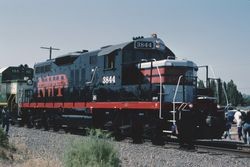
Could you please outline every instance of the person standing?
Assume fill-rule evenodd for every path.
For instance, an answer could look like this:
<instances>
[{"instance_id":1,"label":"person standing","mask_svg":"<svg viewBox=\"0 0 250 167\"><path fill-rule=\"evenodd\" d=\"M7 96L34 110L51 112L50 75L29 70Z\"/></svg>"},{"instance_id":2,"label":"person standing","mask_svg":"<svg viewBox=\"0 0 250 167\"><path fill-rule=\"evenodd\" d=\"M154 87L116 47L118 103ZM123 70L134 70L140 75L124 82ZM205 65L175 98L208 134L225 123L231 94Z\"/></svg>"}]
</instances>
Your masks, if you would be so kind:
<instances>
[{"instance_id":1,"label":"person standing","mask_svg":"<svg viewBox=\"0 0 250 167\"><path fill-rule=\"evenodd\" d=\"M230 140L232 139L231 136L230 131L232 124L232 122L231 122L228 114L226 114L226 131L224 133L224 138L226 139L228 136Z\"/></svg>"},{"instance_id":2,"label":"person standing","mask_svg":"<svg viewBox=\"0 0 250 167\"><path fill-rule=\"evenodd\" d=\"M2 128L5 129L5 134L8 135L9 127L9 112L7 107L4 107L2 110L2 120L3 118L2 122L3 120L2 124Z\"/></svg>"},{"instance_id":3,"label":"person standing","mask_svg":"<svg viewBox=\"0 0 250 167\"><path fill-rule=\"evenodd\" d=\"M250 142L250 110L246 112L246 115L243 126L243 139L245 144L246 144L248 143L246 142ZM248 138L248 141L247 140Z\"/></svg>"},{"instance_id":4,"label":"person standing","mask_svg":"<svg viewBox=\"0 0 250 167\"><path fill-rule=\"evenodd\" d=\"M240 111L238 110L237 110L234 115L234 123L235 121L237 126L238 140L241 140L242 136L242 115Z\"/></svg>"}]
</instances>

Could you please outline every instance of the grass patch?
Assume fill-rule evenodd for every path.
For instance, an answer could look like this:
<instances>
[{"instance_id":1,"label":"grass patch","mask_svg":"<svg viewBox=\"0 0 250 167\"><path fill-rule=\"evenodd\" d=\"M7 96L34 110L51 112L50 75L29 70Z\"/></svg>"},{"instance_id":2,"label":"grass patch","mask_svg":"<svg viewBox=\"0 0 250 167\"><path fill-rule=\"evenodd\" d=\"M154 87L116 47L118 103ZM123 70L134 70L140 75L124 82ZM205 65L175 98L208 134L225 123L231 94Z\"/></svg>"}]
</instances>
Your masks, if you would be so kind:
<instances>
[{"instance_id":1,"label":"grass patch","mask_svg":"<svg viewBox=\"0 0 250 167\"><path fill-rule=\"evenodd\" d=\"M79 167L83 166L90 167L116 167L120 166L120 161L118 157L118 153L108 139L110 138L110 134L107 134L100 130L89 130L89 138L86 139L82 139L74 141L68 150L65 154L64 158L65 166L68 167Z\"/></svg>"},{"instance_id":2,"label":"grass patch","mask_svg":"<svg viewBox=\"0 0 250 167\"><path fill-rule=\"evenodd\" d=\"M4 147L0 146L0 167L4 166L9 167L63 167L63 165L61 161L48 153L44 155L39 155L35 154L29 150L28 150L26 145L21 141L20 143L20 138L12 138L9 143L7 147Z\"/></svg>"},{"instance_id":3,"label":"grass patch","mask_svg":"<svg viewBox=\"0 0 250 167\"><path fill-rule=\"evenodd\" d=\"M8 136L7 136L2 128L0 128L0 147L8 148L9 147L9 143Z\"/></svg>"},{"instance_id":4,"label":"grass patch","mask_svg":"<svg viewBox=\"0 0 250 167\"><path fill-rule=\"evenodd\" d=\"M87 135L92 138L96 138L103 139L113 140L112 134L109 132L102 131L101 129L87 129Z\"/></svg>"}]
</instances>

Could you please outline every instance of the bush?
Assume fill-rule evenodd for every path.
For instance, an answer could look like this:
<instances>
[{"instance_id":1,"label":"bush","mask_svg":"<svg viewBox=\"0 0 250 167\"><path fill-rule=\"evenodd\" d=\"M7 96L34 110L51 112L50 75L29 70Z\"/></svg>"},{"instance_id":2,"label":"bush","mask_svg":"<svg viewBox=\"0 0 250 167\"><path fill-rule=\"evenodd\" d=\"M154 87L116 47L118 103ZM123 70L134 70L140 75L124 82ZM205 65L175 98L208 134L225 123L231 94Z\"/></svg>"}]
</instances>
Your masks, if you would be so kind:
<instances>
[{"instance_id":1,"label":"bush","mask_svg":"<svg viewBox=\"0 0 250 167\"><path fill-rule=\"evenodd\" d=\"M107 139L113 140L111 133L102 131L101 129L87 129L87 135L92 138Z\"/></svg>"},{"instance_id":2,"label":"bush","mask_svg":"<svg viewBox=\"0 0 250 167\"><path fill-rule=\"evenodd\" d=\"M100 136L106 136L100 132L102 131L97 130L96 132L95 130L90 132L90 138L78 140L73 142L71 146L65 154L65 159L64 157L66 167L80 167L84 166L89 167L115 167L120 166L120 160L119 160L117 151L115 150L113 146L108 140L100 139Z\"/></svg>"},{"instance_id":3,"label":"bush","mask_svg":"<svg viewBox=\"0 0 250 167\"><path fill-rule=\"evenodd\" d=\"M0 129L0 145L1 147L5 147L5 148L9 146L9 143L8 138L3 129L1 127Z\"/></svg>"}]
</instances>

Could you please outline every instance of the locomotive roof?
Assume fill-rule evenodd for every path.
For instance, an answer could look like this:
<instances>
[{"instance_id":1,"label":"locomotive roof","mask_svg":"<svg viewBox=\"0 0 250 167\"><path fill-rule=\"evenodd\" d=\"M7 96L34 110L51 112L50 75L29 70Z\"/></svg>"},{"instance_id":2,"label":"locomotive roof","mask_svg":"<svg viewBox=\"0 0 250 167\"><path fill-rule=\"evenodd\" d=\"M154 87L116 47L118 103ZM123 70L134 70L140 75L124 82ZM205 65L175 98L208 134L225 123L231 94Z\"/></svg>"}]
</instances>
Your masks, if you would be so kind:
<instances>
[{"instance_id":1,"label":"locomotive roof","mask_svg":"<svg viewBox=\"0 0 250 167\"><path fill-rule=\"evenodd\" d=\"M41 62L35 63L34 66L37 66L49 64L52 64L50 63L55 61L55 59L50 59L52 60L49 60Z\"/></svg>"},{"instance_id":2,"label":"locomotive roof","mask_svg":"<svg viewBox=\"0 0 250 167\"><path fill-rule=\"evenodd\" d=\"M114 51L119 49L123 49L125 47L132 42L127 42L125 43L124 43L116 45L112 45L104 48L100 50L100 53L99 51L98 56L105 55L110 53Z\"/></svg>"},{"instance_id":3,"label":"locomotive roof","mask_svg":"<svg viewBox=\"0 0 250 167\"><path fill-rule=\"evenodd\" d=\"M81 55L83 53L81 52L71 52L64 55L60 56L59 56L54 59L56 59L64 57L77 57Z\"/></svg>"},{"instance_id":4,"label":"locomotive roof","mask_svg":"<svg viewBox=\"0 0 250 167\"><path fill-rule=\"evenodd\" d=\"M1 67L0 69L0 73L4 72L8 67Z\"/></svg>"},{"instance_id":5,"label":"locomotive roof","mask_svg":"<svg viewBox=\"0 0 250 167\"><path fill-rule=\"evenodd\" d=\"M115 45L112 45L101 48L100 53L99 51L98 56L100 56L104 55L109 54L114 51L117 50L123 49L124 48L135 41L142 41L155 42L156 40L162 42L163 44L163 41L159 38L150 37L148 38L139 38L132 41L127 42Z\"/></svg>"},{"instance_id":6,"label":"locomotive roof","mask_svg":"<svg viewBox=\"0 0 250 167\"><path fill-rule=\"evenodd\" d=\"M59 56L53 59L42 62L36 63L35 66L37 66L49 64L54 63L58 65L59 65L64 61L73 61L79 57L80 55L87 54L97 54L97 51L88 52L85 50L83 51L81 51L71 52L61 56Z\"/></svg>"},{"instance_id":7,"label":"locomotive roof","mask_svg":"<svg viewBox=\"0 0 250 167\"><path fill-rule=\"evenodd\" d=\"M65 54L66 55L59 56L54 59L53 59L38 63L34 64L37 66L38 65L43 65L48 64L52 62L58 64L57 62L60 62L65 59L70 59L74 60L80 56L81 55L94 55L101 56L109 54L113 52L113 51L125 49L124 48L127 46L135 42L136 41L141 41L154 42L159 41L164 45L164 49L166 48L168 49L160 38L154 37L149 37L147 38L141 38L133 39L133 41L131 41L119 44L106 46L101 48L102 49L95 50L88 52L86 50L82 51L78 51Z\"/></svg>"}]
</instances>

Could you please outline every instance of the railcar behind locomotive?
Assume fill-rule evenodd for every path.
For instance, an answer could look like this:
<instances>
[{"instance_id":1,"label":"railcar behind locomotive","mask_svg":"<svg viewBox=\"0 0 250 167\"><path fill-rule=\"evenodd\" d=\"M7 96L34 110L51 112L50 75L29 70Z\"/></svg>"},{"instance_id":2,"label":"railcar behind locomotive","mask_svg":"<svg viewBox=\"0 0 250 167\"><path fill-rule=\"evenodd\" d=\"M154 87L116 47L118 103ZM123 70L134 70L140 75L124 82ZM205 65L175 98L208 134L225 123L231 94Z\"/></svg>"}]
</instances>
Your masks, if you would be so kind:
<instances>
[{"instance_id":1,"label":"railcar behind locomotive","mask_svg":"<svg viewBox=\"0 0 250 167\"><path fill-rule=\"evenodd\" d=\"M89 51L85 50L71 53L59 57L35 64L34 69L33 89L30 90L29 97L24 97L20 106L20 117L21 123L30 126L44 126L46 129L52 127L56 130L63 125L77 127L92 127L112 130L117 136L127 133L131 135L134 140L139 140L144 133L149 133L153 141L161 140L163 132L174 134L178 131L179 135L187 132L195 138L220 138L224 130L224 113L219 111L215 100L205 94L200 94L201 91L197 88L197 73L198 67L194 62L187 60L181 60L177 59L173 52L165 45L163 41L155 34L148 38L138 37L129 42L116 45L112 45L106 46L94 51ZM185 120L184 130L177 124L181 120ZM186 128L192 124L193 128Z\"/></svg>"},{"instance_id":2,"label":"railcar behind locomotive","mask_svg":"<svg viewBox=\"0 0 250 167\"><path fill-rule=\"evenodd\" d=\"M23 65L22 64L18 66L11 66L4 68L0 68L0 110L5 107L12 111L11 114L11 119L12 117L11 123L13 123L12 120L16 120L17 119L18 105L19 100L23 94L27 93L24 91L29 88L33 86L27 84L27 81L32 79L33 77L33 69L29 68L27 64ZM1 111L0 114L1 116Z\"/></svg>"}]
</instances>

